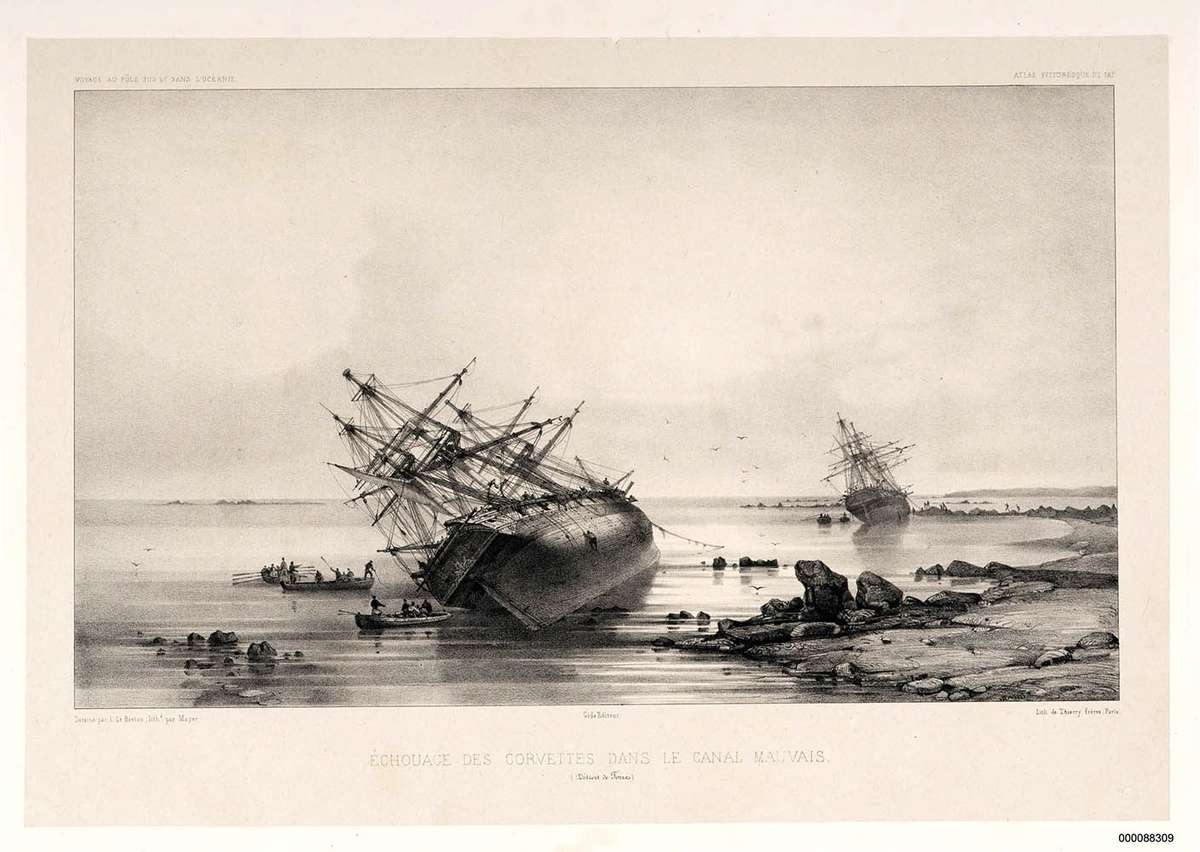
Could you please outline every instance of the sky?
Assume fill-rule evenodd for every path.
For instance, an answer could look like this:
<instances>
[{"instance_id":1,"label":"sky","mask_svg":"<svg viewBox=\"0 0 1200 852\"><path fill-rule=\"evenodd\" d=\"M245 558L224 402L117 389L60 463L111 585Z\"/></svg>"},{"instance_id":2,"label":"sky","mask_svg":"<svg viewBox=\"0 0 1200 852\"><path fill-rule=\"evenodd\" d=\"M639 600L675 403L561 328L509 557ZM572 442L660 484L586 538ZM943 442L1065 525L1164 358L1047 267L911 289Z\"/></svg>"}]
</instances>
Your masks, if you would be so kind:
<instances>
[{"instance_id":1,"label":"sky","mask_svg":"<svg viewBox=\"0 0 1200 852\"><path fill-rule=\"evenodd\" d=\"M478 408L513 401L541 386L533 416L550 417L586 400L567 453L632 470L639 496L835 494L823 483L838 411L878 439L915 443L900 479L918 494L991 487L1112 485L1115 480L1113 127L1108 87L1029 87L80 92L75 103L75 453L77 498L147 499L339 497L345 484L324 462L347 459L325 407L352 414L343 368L399 383L451 373L477 357L460 398Z\"/></svg>"}]
</instances>

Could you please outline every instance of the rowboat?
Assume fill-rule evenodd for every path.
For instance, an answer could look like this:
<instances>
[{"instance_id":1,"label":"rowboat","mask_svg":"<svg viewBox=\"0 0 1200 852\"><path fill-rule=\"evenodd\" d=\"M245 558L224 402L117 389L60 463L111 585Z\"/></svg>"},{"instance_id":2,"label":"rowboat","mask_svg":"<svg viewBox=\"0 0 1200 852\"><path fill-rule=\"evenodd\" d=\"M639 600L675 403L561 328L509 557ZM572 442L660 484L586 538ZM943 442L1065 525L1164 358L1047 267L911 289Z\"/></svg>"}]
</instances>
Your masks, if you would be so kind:
<instances>
[{"instance_id":1,"label":"rowboat","mask_svg":"<svg viewBox=\"0 0 1200 852\"><path fill-rule=\"evenodd\" d=\"M304 580L297 582L279 581L283 592L325 592L348 591L365 591L371 589L374 583L374 577L363 578L356 577L331 580Z\"/></svg>"},{"instance_id":2,"label":"rowboat","mask_svg":"<svg viewBox=\"0 0 1200 852\"><path fill-rule=\"evenodd\" d=\"M381 615L375 615L359 613L354 613L355 625L362 630L376 630L414 627L434 624L446 621L451 617L451 613L444 612L421 616L404 616L395 614Z\"/></svg>"}]
</instances>

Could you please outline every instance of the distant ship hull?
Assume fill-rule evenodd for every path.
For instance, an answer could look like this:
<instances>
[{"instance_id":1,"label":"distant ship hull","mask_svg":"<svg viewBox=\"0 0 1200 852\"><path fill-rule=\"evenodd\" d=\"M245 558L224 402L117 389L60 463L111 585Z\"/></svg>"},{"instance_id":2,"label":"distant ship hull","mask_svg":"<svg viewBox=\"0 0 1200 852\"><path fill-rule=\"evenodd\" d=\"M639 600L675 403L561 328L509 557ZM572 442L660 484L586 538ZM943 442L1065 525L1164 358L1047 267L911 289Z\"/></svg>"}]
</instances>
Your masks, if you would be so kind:
<instances>
[{"instance_id":1,"label":"distant ship hull","mask_svg":"<svg viewBox=\"0 0 1200 852\"><path fill-rule=\"evenodd\" d=\"M653 540L653 528L647 516L624 496L596 493L550 500L523 507L519 513L510 512L495 521L450 523L450 531L418 578L444 606L475 606L484 595L500 605L533 631L549 626L656 564L660 554Z\"/></svg>"},{"instance_id":2,"label":"distant ship hull","mask_svg":"<svg viewBox=\"0 0 1200 852\"><path fill-rule=\"evenodd\" d=\"M848 512L865 525L897 524L906 522L910 515L910 506L906 493L880 488L868 488L844 495L844 503Z\"/></svg>"}]
</instances>

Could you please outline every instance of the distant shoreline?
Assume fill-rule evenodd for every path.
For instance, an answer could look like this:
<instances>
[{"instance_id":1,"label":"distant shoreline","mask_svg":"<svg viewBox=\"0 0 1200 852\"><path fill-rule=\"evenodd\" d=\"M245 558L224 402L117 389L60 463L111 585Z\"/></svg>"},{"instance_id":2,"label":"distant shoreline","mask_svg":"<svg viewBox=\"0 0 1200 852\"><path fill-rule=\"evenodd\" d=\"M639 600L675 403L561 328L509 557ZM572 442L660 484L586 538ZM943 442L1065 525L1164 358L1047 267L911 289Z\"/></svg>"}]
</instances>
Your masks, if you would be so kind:
<instances>
[{"instance_id":1,"label":"distant shoreline","mask_svg":"<svg viewBox=\"0 0 1200 852\"><path fill-rule=\"evenodd\" d=\"M1103 497L1116 500L1117 496L1117 486L1096 486L1094 487L1062 488L997 488L946 492L943 497L963 497L974 496L1007 497L1034 495L1050 497L1077 497L1088 496Z\"/></svg>"}]
</instances>

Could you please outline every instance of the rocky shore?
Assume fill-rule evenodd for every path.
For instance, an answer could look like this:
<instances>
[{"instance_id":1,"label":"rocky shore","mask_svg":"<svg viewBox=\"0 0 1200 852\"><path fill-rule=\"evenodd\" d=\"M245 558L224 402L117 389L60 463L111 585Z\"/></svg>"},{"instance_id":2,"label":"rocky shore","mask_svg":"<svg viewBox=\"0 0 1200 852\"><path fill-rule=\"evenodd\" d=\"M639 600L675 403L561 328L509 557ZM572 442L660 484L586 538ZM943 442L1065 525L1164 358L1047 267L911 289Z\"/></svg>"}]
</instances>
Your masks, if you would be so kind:
<instances>
[{"instance_id":1,"label":"rocky shore","mask_svg":"<svg viewBox=\"0 0 1200 852\"><path fill-rule=\"evenodd\" d=\"M654 640L655 647L686 652L737 655L761 665L778 665L789 676L835 684L848 684L881 698L954 701L1035 700L1111 700L1119 698L1116 529L1099 534L1077 519L1068 535L1086 544L1081 555L1020 568L995 562L980 566L959 560L921 570L925 576L975 578L990 585L981 593L941 591L922 599L904 593L890 581L872 572L862 572L851 591L850 581L819 560L800 560L794 570L804 592L789 600L773 599L762 606L760 615L745 620L719 619L713 635L706 624L697 624L697 635L682 639L667 635Z\"/></svg>"},{"instance_id":2,"label":"rocky shore","mask_svg":"<svg viewBox=\"0 0 1200 852\"><path fill-rule=\"evenodd\" d=\"M1075 508L1070 506L1061 509L1044 506L1022 510L1017 507L1001 510L976 507L970 510L950 509L945 503L935 504L926 504L913 510L914 515L926 517L972 518L985 517L1030 517L1060 520L1081 520L1099 524L1108 524L1115 525L1117 521L1117 505L1102 504L1096 507Z\"/></svg>"}]
</instances>

